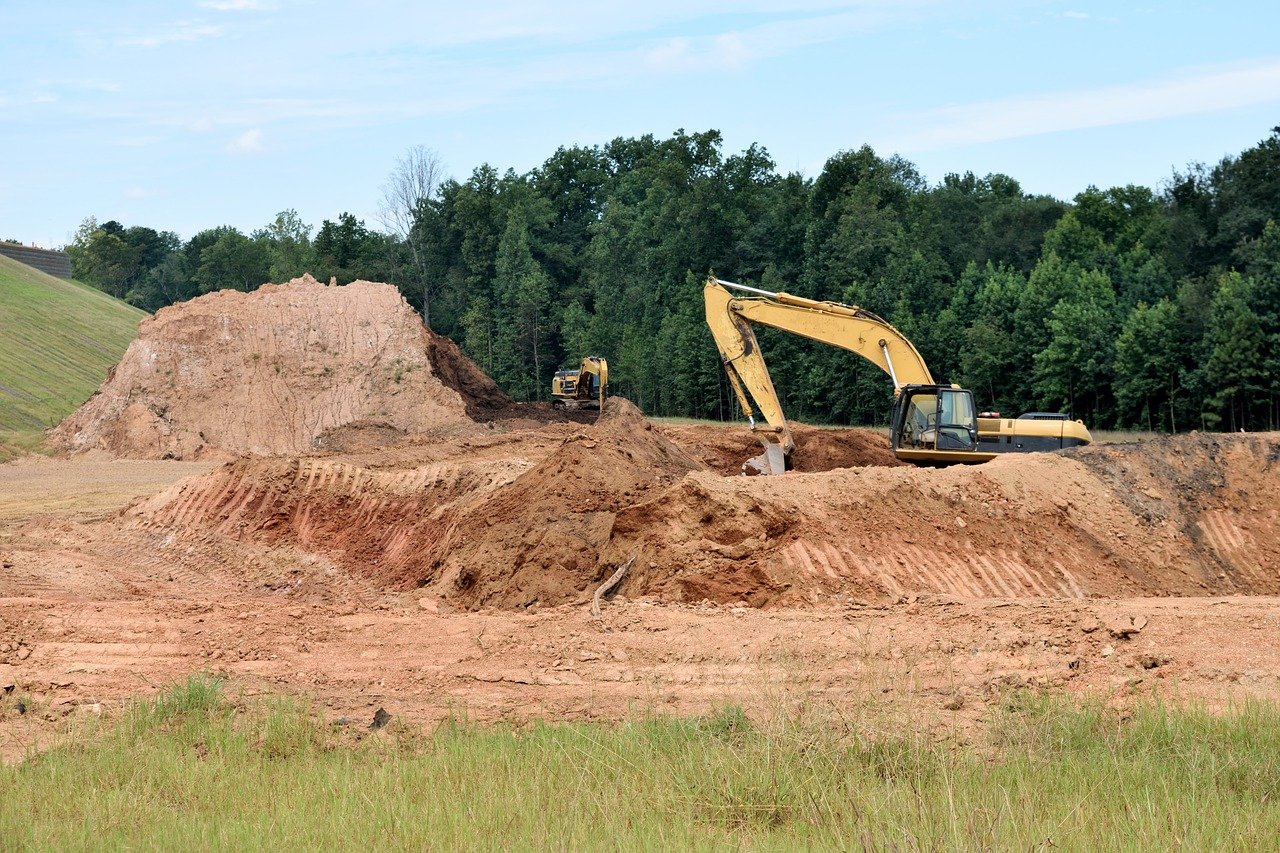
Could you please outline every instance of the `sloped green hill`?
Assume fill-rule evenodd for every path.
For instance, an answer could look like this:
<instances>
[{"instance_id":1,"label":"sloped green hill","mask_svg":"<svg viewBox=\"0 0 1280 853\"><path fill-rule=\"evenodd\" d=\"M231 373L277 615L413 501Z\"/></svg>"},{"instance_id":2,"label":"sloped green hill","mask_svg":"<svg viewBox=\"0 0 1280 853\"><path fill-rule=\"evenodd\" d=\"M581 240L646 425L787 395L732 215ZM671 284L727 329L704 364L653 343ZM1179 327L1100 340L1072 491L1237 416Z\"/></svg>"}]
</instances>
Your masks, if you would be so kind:
<instances>
[{"instance_id":1,"label":"sloped green hill","mask_svg":"<svg viewBox=\"0 0 1280 853\"><path fill-rule=\"evenodd\" d=\"M54 425L89 398L123 354L146 313L93 288L52 276L0 255L0 432L32 432Z\"/></svg>"}]
</instances>

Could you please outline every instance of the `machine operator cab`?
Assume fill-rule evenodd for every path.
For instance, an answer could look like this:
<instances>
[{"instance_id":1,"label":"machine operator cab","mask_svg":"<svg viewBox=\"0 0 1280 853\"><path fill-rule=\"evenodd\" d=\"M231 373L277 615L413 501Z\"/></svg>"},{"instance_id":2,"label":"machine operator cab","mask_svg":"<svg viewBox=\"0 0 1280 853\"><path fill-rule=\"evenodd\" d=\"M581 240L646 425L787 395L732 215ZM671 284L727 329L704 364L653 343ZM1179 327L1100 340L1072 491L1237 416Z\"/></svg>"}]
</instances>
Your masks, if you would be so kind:
<instances>
[{"instance_id":1,"label":"machine operator cab","mask_svg":"<svg viewBox=\"0 0 1280 853\"><path fill-rule=\"evenodd\" d=\"M958 386L908 385L903 387L895 402L891 428L892 446L895 451L905 450L974 452L977 448L977 421L971 392Z\"/></svg>"}]
</instances>

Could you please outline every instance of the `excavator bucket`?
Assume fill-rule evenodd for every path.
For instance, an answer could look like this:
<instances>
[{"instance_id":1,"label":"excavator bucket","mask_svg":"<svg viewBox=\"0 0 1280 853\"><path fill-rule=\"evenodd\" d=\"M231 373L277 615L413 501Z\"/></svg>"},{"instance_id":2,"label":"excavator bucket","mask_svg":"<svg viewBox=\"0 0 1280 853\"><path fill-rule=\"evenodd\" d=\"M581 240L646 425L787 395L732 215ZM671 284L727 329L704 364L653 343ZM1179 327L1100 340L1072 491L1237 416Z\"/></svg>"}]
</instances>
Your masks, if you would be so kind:
<instances>
[{"instance_id":1,"label":"excavator bucket","mask_svg":"<svg viewBox=\"0 0 1280 853\"><path fill-rule=\"evenodd\" d=\"M786 455L782 446L776 440L772 441L763 436L758 436L764 446L764 453L747 460L743 465L742 470L744 474L753 472L766 475L778 475L786 472Z\"/></svg>"}]
</instances>

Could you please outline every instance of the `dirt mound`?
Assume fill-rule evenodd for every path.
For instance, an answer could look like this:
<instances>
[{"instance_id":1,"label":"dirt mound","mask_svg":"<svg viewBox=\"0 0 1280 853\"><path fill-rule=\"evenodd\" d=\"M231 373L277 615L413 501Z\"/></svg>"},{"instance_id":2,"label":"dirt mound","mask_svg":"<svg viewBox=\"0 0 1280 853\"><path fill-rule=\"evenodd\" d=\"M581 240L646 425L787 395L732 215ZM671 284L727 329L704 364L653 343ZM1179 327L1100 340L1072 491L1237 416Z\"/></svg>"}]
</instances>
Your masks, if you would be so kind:
<instances>
[{"instance_id":1,"label":"dirt mound","mask_svg":"<svg viewBox=\"0 0 1280 853\"><path fill-rule=\"evenodd\" d=\"M130 509L127 521L136 528L179 527L199 536L250 539L266 545L289 544L320 551L363 576L387 586L400 584L405 576L418 577L426 555L460 512L497 489L508 485L532 464L522 460L469 460L463 463L443 461L385 471L333 460L313 458L291 459L245 458L203 476L186 480Z\"/></svg>"},{"instance_id":2,"label":"dirt mound","mask_svg":"<svg viewBox=\"0 0 1280 853\"><path fill-rule=\"evenodd\" d=\"M437 448L402 445L362 464L328 459L243 459L161 493L129 510L130 524L142 527L179 527L192 534L254 539L268 545L287 543L318 550L363 575L393 589L431 584L463 606L523 607L534 602L564 603L598 582L600 550L607 544L616 512L666 489L687 472L703 468L653 429L632 403L611 397L597 423L557 437L554 430L523 437L497 435L479 444L468 458L413 464L412 454L428 455Z\"/></svg>"},{"instance_id":3,"label":"dirt mound","mask_svg":"<svg viewBox=\"0 0 1280 853\"><path fill-rule=\"evenodd\" d=\"M427 340L427 355L435 375L445 386L457 392L463 399L468 416L475 420L484 420L504 415L517 406L476 363L466 356L453 340L445 336L428 331Z\"/></svg>"},{"instance_id":4,"label":"dirt mound","mask_svg":"<svg viewBox=\"0 0 1280 853\"><path fill-rule=\"evenodd\" d=\"M619 592L671 601L795 605L890 601L924 592L966 598L1179 596L1280 593L1280 514L1271 497L1280 492L1280 436L1185 436L1132 445L1091 447L1068 453L1012 455L985 464L942 469L878 466L764 477L723 476L684 452L624 401L610 400L600 421L586 428L560 424L529 433L490 431L480 440L398 445L372 459L243 460L150 500L132 511L136 524L184 528L189 533L296 545L319 552L387 589L423 587L458 606L513 608L581 602L619 563L636 558Z\"/></svg>"},{"instance_id":5,"label":"dirt mound","mask_svg":"<svg viewBox=\"0 0 1280 853\"><path fill-rule=\"evenodd\" d=\"M792 423L792 434L797 446L793 456L794 470L804 473L820 472L841 468L874 466L891 467L904 465L893 456L885 432L856 428L830 429ZM688 454L713 470L724 475L736 475L742 472L743 462L761 452L761 445L743 425L662 425L658 429Z\"/></svg>"},{"instance_id":6,"label":"dirt mound","mask_svg":"<svg viewBox=\"0 0 1280 853\"><path fill-rule=\"evenodd\" d=\"M472 417L509 403L492 382L449 341L428 331L393 286L360 281L344 286L324 286L308 276L282 285L265 285L251 293L221 291L166 308L141 323L139 335L93 397L52 432L51 444L70 453L98 449L116 456L138 458L196 458L247 454L296 454L312 451L323 434L362 422L396 433L419 433L473 423Z\"/></svg>"},{"instance_id":7,"label":"dirt mound","mask_svg":"<svg viewBox=\"0 0 1280 853\"><path fill-rule=\"evenodd\" d=\"M436 548L422 575L404 581L431 584L467 606L525 607L534 603L557 604L572 600L599 582L606 569L599 562L600 553L610 538L615 514L662 491L685 474L702 467L654 429L633 404L620 398L609 398L598 422L569 438L541 462L459 518Z\"/></svg>"},{"instance_id":8,"label":"dirt mound","mask_svg":"<svg viewBox=\"0 0 1280 853\"><path fill-rule=\"evenodd\" d=\"M1280 440L1274 435L1253 437L1192 435L1135 445L1085 448L1072 454L1011 455L977 467L957 466L943 470L867 468L773 478L724 478L705 473L690 474L669 492L617 514L610 546L601 555L605 563L640 553L628 592L678 600L748 601L753 604L890 599L923 591L965 597L1275 594L1280 591L1280 515L1267 496L1280 493Z\"/></svg>"}]
</instances>

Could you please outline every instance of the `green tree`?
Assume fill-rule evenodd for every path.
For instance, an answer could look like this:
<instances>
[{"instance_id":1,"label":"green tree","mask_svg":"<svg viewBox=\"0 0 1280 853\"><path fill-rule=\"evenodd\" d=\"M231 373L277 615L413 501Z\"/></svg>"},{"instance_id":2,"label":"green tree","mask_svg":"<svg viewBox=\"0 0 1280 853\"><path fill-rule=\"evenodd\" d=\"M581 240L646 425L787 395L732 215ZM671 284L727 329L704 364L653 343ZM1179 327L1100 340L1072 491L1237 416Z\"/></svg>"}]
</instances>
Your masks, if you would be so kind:
<instances>
[{"instance_id":1,"label":"green tree","mask_svg":"<svg viewBox=\"0 0 1280 853\"><path fill-rule=\"evenodd\" d=\"M1079 271L1072 282L1073 289L1054 305L1047 324L1049 339L1045 347L1034 355L1034 387L1041 403L1055 409L1064 405L1072 416L1090 412L1095 423L1104 419L1106 402L1112 382L1115 358L1116 318L1115 296L1109 278L1103 271Z\"/></svg>"},{"instance_id":2,"label":"green tree","mask_svg":"<svg viewBox=\"0 0 1280 853\"><path fill-rule=\"evenodd\" d=\"M1183 371L1180 355L1177 308L1170 299L1162 299L1152 307L1140 303L1131 311L1122 328L1115 345L1115 394L1118 412L1118 423L1122 426L1142 426L1149 430L1163 427L1167 414L1169 432L1176 432L1178 428L1176 403Z\"/></svg>"},{"instance_id":3,"label":"green tree","mask_svg":"<svg viewBox=\"0 0 1280 853\"><path fill-rule=\"evenodd\" d=\"M1018 340L1015 321L1017 308L1023 301L1028 282L1018 270L1005 267L995 268L988 266L985 280L973 297L972 322L965 331L961 360L961 383L972 390L979 408L1000 411L1007 416L1027 406L1019 394L1018 384L1030 369Z\"/></svg>"},{"instance_id":4,"label":"green tree","mask_svg":"<svg viewBox=\"0 0 1280 853\"><path fill-rule=\"evenodd\" d=\"M1232 431L1254 428L1258 421L1256 414L1266 401L1267 383L1264 371L1265 336L1258 316L1252 309L1253 281L1235 272L1222 274L1211 306L1205 344L1207 359L1204 369L1209 392L1206 398L1206 419L1212 424L1220 424Z\"/></svg>"},{"instance_id":5,"label":"green tree","mask_svg":"<svg viewBox=\"0 0 1280 853\"><path fill-rule=\"evenodd\" d=\"M316 259L310 236L313 228L302 221L295 209L288 209L278 213L272 222L264 228L254 233L253 238L264 243L268 249L269 265L268 279L275 282L285 282L314 271Z\"/></svg>"},{"instance_id":6,"label":"green tree","mask_svg":"<svg viewBox=\"0 0 1280 853\"><path fill-rule=\"evenodd\" d=\"M126 241L123 226L113 220L100 225L92 216L83 221L67 250L75 277L121 299L125 297L128 287L142 268L143 248Z\"/></svg>"},{"instance_id":7,"label":"green tree","mask_svg":"<svg viewBox=\"0 0 1280 853\"><path fill-rule=\"evenodd\" d=\"M201 250L199 264L192 277L202 293L225 289L248 291L254 290L269 279L270 254L266 243L245 236L235 229L229 229L222 232L212 244Z\"/></svg>"},{"instance_id":8,"label":"green tree","mask_svg":"<svg viewBox=\"0 0 1280 853\"><path fill-rule=\"evenodd\" d=\"M507 319L505 326L510 332L506 339L513 345L510 372L502 377L514 393L527 399L543 397L544 362L548 364L550 280L532 253L530 227L546 212L540 206L530 203L538 212L534 212L526 204L515 207L509 212L507 226L499 243L495 265L494 288Z\"/></svg>"},{"instance_id":9,"label":"green tree","mask_svg":"<svg viewBox=\"0 0 1280 853\"><path fill-rule=\"evenodd\" d=\"M1259 321L1264 339L1262 365L1264 374L1269 378L1267 383L1268 411L1267 421L1270 429L1280 428L1280 225L1273 219L1267 222L1260 237L1250 242L1242 253L1247 259L1247 270L1254 283L1251 306Z\"/></svg>"},{"instance_id":10,"label":"green tree","mask_svg":"<svg viewBox=\"0 0 1280 853\"><path fill-rule=\"evenodd\" d=\"M180 250L173 250L160 263L150 269L144 278L135 288L130 290L126 297L129 302L148 311L154 312L160 308L190 299L200 294L198 284L194 281L185 253Z\"/></svg>"}]
</instances>

